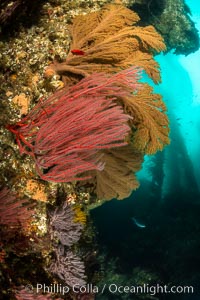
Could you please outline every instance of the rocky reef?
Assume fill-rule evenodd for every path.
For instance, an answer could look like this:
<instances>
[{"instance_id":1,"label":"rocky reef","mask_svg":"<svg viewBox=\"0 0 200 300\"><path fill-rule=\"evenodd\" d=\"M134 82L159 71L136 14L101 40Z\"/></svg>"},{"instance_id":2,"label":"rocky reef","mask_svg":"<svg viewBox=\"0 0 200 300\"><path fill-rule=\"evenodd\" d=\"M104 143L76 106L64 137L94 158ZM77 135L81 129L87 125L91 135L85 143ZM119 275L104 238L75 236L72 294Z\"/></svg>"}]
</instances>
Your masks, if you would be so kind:
<instances>
[{"instance_id":1,"label":"rocky reef","mask_svg":"<svg viewBox=\"0 0 200 300\"><path fill-rule=\"evenodd\" d=\"M176 45L172 37L168 38L164 30L168 33L167 24L161 26L169 13L170 1L163 2L167 6L159 5L155 6L149 1L114 1L99 0L93 1L76 0L72 1L56 0L43 1L3 0L0 6L1 39L0 44L0 81L1 85L0 120L1 145L0 154L0 228L1 294L4 299L57 299L94 299L93 291L75 294L71 289L65 297L60 293L37 294L35 287L39 281L49 285L53 283L67 285L70 289L76 282L82 286L87 282L97 283L101 281L101 261L97 259L98 253L94 227L90 217L91 209L112 198L123 199L139 186L136 173L142 166L144 155L150 155L162 150L169 142L169 123L164 102L161 95L155 94L150 85L139 81L144 71L156 84L161 81L159 65L154 59L154 55L173 48L178 53L188 54L198 48L196 35L194 33L194 44L190 49L186 47L189 32L196 30L188 16L185 5L180 13L188 25L188 31L181 31L179 40ZM141 273L146 277L141 270L135 270L139 277ZM177 7L172 10L180 11ZM175 1L181 5L182 1Z\"/></svg>"}]
</instances>

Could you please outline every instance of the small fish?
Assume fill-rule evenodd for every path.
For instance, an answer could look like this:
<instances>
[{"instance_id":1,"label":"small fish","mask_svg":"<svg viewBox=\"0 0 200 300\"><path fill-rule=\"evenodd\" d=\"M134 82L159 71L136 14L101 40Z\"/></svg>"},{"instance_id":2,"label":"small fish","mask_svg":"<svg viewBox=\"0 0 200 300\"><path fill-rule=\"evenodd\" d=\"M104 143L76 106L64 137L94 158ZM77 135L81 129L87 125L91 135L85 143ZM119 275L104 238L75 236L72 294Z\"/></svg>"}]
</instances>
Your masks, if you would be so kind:
<instances>
[{"instance_id":1,"label":"small fish","mask_svg":"<svg viewBox=\"0 0 200 300\"><path fill-rule=\"evenodd\" d=\"M138 222L136 218L133 217L131 218L135 225L140 228L145 228L146 226L146 225L139 222Z\"/></svg>"},{"instance_id":2,"label":"small fish","mask_svg":"<svg viewBox=\"0 0 200 300\"><path fill-rule=\"evenodd\" d=\"M71 50L71 53L74 55L81 55L79 56L84 55L85 55L85 52L81 50L77 49L73 49L75 50Z\"/></svg>"}]
</instances>

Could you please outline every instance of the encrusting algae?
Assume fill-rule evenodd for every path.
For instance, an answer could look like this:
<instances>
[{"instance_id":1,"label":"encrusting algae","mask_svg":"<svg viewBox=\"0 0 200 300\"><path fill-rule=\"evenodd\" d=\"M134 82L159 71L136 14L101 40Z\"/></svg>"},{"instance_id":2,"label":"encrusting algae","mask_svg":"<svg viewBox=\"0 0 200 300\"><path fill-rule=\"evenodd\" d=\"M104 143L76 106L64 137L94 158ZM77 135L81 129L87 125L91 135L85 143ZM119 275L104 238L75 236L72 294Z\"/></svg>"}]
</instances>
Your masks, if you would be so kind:
<instances>
[{"instance_id":1,"label":"encrusting algae","mask_svg":"<svg viewBox=\"0 0 200 300\"><path fill-rule=\"evenodd\" d=\"M140 82L143 69L155 83L160 82L159 64L152 57L166 48L162 38L152 26L142 27L138 25L139 15L120 4L108 4L100 10L76 16L81 12L81 8L74 13L73 23L69 25L72 15L65 14L66 6L58 7L50 1L44 5L43 23L28 29L26 34L23 28L17 37L10 38L9 45L5 45L7 55L2 61L2 70L10 68L6 76L7 82L2 85L3 100L0 109L4 111L4 115L1 119L3 138L1 142L8 153L5 163L1 163L2 172L0 179L1 186L0 195L3 205L0 211L0 221L6 227L11 217L27 229L28 236L22 230L17 233L12 231L9 238L4 237L1 243L0 261L7 268L13 268L15 264L10 259L14 253L17 257L32 259L34 272L39 269L48 280L63 282L70 286L77 282L85 283L86 278L84 262L80 257L86 257L88 244L81 241L91 234L92 230L87 230L89 217L88 210L102 201L114 198L123 199L140 186L135 173L141 169L144 155L155 153L169 143L169 127L165 106L160 95L154 94L150 86ZM20 287L22 283L30 283L32 274L26 280L22 269L19 279L9 277L8 281ZM6 193L15 195L16 199L10 202L4 198ZM15 233L16 249L9 245ZM26 227L26 217L30 214L30 219ZM14 54L9 52L9 47L15 49ZM68 299L75 299L72 292ZM73 5L72 1L67 1L67 5ZM87 2L79 1L84 6ZM90 238L91 249L93 242ZM15 214L15 208L19 214ZM74 267L75 273L71 271Z\"/></svg>"},{"instance_id":2,"label":"encrusting algae","mask_svg":"<svg viewBox=\"0 0 200 300\"><path fill-rule=\"evenodd\" d=\"M38 201L42 201L47 202L48 198L47 194L45 190L45 185L36 181L37 180L29 179L26 184L24 191L24 193L28 195L33 199Z\"/></svg>"},{"instance_id":3,"label":"encrusting algae","mask_svg":"<svg viewBox=\"0 0 200 300\"><path fill-rule=\"evenodd\" d=\"M80 205L75 205L74 207L73 205L73 209L75 213L74 223L75 222L77 222L82 224L85 225L87 220L85 212L83 211Z\"/></svg>"},{"instance_id":4,"label":"encrusting algae","mask_svg":"<svg viewBox=\"0 0 200 300\"><path fill-rule=\"evenodd\" d=\"M21 153L29 154L35 159L37 171L41 178L48 181L61 182L87 179L87 172L97 169L101 172L108 167L103 158L99 160L97 149L115 148L127 144L123 142L128 134L127 130L120 133L121 139L113 134L120 131L113 126L120 125L121 131L126 118L116 114L117 107L110 109L109 118L115 113L115 119L119 118L116 124L111 126L106 120L108 107L104 107L101 112L101 118L96 106L104 98L109 105L109 96L119 104L118 109L122 106L125 112L130 115L129 122L131 131L129 141L140 154L152 154L159 150L169 143L169 134L168 119L165 113L166 109L160 95L153 94L151 86L137 82L141 66L156 83L160 80L159 68L152 54L166 49L162 38L152 26L141 27L131 25L140 20L137 14L120 5L111 4L104 7L101 11L84 16L76 17L71 27L72 41L71 48L80 48L75 51L82 55L74 55L73 49L69 53L65 63L55 63L48 68L49 72L54 69L59 75L64 74L62 78L65 84L70 80L84 78L77 84L60 90L51 97L41 102L33 108L27 116L15 125L11 125L8 129L15 134ZM98 75L97 71L111 72L126 68L131 65L136 65L135 70L133 67L113 75ZM138 185L130 184L126 196L123 192L118 198L128 196ZM102 128L104 132L104 144L100 138ZM126 175L124 181L131 181L131 177ZM92 107L92 113L88 114L87 107ZM90 93L95 99L90 103ZM77 110L81 111L81 117L77 115ZM105 200L111 198L104 193ZM96 141L98 135L101 146ZM69 128L66 133L63 128ZM94 141L92 146L89 139ZM70 105L73 98L73 107ZM92 120L87 123L88 117ZM97 26L93 30L95 22ZM109 137L105 136L108 131ZM81 173L86 173L82 177Z\"/></svg>"},{"instance_id":5,"label":"encrusting algae","mask_svg":"<svg viewBox=\"0 0 200 300\"><path fill-rule=\"evenodd\" d=\"M28 112L29 107L30 103L30 99L23 93L22 93L19 95L15 96L12 100L13 104L14 104L19 108L19 112L20 116L26 115Z\"/></svg>"}]
</instances>

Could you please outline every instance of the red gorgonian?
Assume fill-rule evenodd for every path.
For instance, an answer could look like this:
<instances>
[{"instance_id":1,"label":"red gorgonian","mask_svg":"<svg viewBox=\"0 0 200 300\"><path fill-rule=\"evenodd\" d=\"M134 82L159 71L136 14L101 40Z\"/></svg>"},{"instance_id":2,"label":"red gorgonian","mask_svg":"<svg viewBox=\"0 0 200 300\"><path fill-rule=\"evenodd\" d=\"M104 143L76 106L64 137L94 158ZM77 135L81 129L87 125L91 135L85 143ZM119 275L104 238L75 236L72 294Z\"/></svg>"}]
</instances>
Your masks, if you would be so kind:
<instances>
[{"instance_id":1,"label":"red gorgonian","mask_svg":"<svg viewBox=\"0 0 200 300\"><path fill-rule=\"evenodd\" d=\"M30 112L27 116L15 125L8 125L7 128L16 135L17 142L21 153L25 153L31 155L35 160L37 172L42 179L57 182L67 182L75 180L82 180L89 177L80 174L90 170L102 170L104 166L102 156L99 150L123 146L127 144L125 139L129 133L130 129L127 122L131 117L123 112L122 106L117 104L116 100L122 97L128 96L140 86L138 82L139 76L139 68L133 67L113 75L101 73L94 74L83 79L77 84L72 87L66 87L58 91L46 100L41 100Z\"/></svg>"},{"instance_id":2,"label":"red gorgonian","mask_svg":"<svg viewBox=\"0 0 200 300\"><path fill-rule=\"evenodd\" d=\"M6 226L11 230L18 230L22 227L26 232L30 224L32 217L34 214L34 205L29 203L24 199L20 199L17 195L17 194L11 192L8 188L4 187L4 188L0 190L0 225L2 225Z\"/></svg>"}]
</instances>

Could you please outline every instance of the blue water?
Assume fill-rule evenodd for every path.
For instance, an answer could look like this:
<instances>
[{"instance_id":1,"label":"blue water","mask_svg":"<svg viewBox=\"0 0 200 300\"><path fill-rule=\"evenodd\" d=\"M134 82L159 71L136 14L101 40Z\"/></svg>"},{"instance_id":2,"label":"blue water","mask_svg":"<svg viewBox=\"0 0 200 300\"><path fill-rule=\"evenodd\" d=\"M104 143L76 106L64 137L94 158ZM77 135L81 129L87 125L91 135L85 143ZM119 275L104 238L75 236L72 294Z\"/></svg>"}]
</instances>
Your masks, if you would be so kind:
<instances>
[{"instance_id":1,"label":"blue water","mask_svg":"<svg viewBox=\"0 0 200 300\"><path fill-rule=\"evenodd\" d=\"M200 224L199 220L200 210L200 50L187 56L170 53L158 55L156 58L159 63L162 77L162 83L154 87L155 92L161 94L167 106L170 123L170 132L171 144L154 156L146 156L142 171L138 174L140 181L140 188L128 198L122 201L116 200L109 201L91 212L98 232L98 239L104 255L104 246L110 258L117 258L119 273L124 275L123 282L133 282L134 277L131 272L135 267L157 275L161 282L179 285L193 285L195 294L179 295L163 295L162 299L171 300L193 300L200 299L200 259L199 255L200 243ZM200 6L197 0L186 0L193 14L191 17L200 33ZM152 81L145 76L144 80L153 85Z\"/></svg>"},{"instance_id":2,"label":"blue water","mask_svg":"<svg viewBox=\"0 0 200 300\"><path fill-rule=\"evenodd\" d=\"M154 85L154 90L162 95L168 109L168 114L170 121L171 135L171 143L168 149L165 150L165 158L166 162L165 169L165 188L166 188L168 180L167 176L170 176L170 173L167 154L170 149L175 148L177 139L175 131L178 130L184 142L188 156L188 158L191 160L193 171L200 191L200 50L187 56L181 55L174 55L173 51L165 55L162 54L157 56L156 59L160 64L162 79L162 83L157 86ZM187 0L186 2L190 8L192 13L192 19L195 23L196 28L200 31L200 8L199 1ZM145 163L143 170L139 173L139 177L147 179L148 178ZM147 156L146 160L148 165L149 158ZM152 86L154 83L148 80Z\"/></svg>"}]
</instances>

